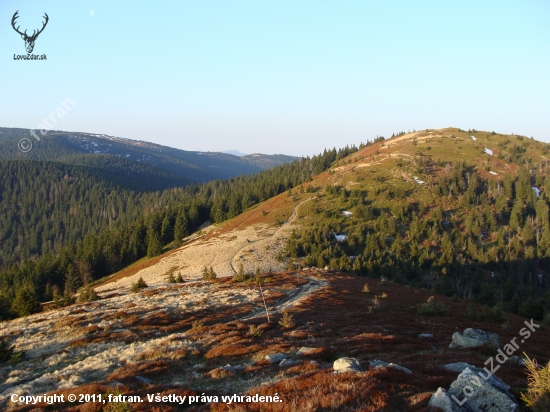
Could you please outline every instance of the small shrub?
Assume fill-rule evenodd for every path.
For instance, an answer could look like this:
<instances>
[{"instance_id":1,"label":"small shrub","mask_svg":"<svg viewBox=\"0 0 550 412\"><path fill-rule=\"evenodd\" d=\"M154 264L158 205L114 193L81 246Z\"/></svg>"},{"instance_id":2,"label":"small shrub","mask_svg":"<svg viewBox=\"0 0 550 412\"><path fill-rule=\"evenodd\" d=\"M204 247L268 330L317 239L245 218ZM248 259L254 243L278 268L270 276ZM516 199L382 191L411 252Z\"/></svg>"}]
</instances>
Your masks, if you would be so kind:
<instances>
[{"instance_id":1,"label":"small shrub","mask_svg":"<svg viewBox=\"0 0 550 412\"><path fill-rule=\"evenodd\" d=\"M418 305L414 308L416 312L421 315L433 316L444 315L448 313L448 308L441 302L435 300L434 296L431 296L426 302Z\"/></svg>"},{"instance_id":2,"label":"small shrub","mask_svg":"<svg viewBox=\"0 0 550 412\"><path fill-rule=\"evenodd\" d=\"M249 328L248 335L254 337L261 337L263 334L263 330L258 327L260 326L250 325Z\"/></svg>"},{"instance_id":3,"label":"small shrub","mask_svg":"<svg viewBox=\"0 0 550 412\"><path fill-rule=\"evenodd\" d=\"M16 363L20 361L24 354L24 351L16 352L13 346L8 345L7 341L3 339L0 339L0 364L10 361L11 362Z\"/></svg>"},{"instance_id":4,"label":"small shrub","mask_svg":"<svg viewBox=\"0 0 550 412\"><path fill-rule=\"evenodd\" d=\"M217 275L213 269L213 268L211 265L208 269L205 265L202 270L202 279L206 281L207 280L213 280L217 278Z\"/></svg>"},{"instance_id":5,"label":"small shrub","mask_svg":"<svg viewBox=\"0 0 550 412\"><path fill-rule=\"evenodd\" d=\"M56 290L53 293L53 297L54 307L56 308L60 308L69 306L75 303L75 301L74 297L70 294L66 292L62 295Z\"/></svg>"},{"instance_id":6,"label":"small shrub","mask_svg":"<svg viewBox=\"0 0 550 412\"><path fill-rule=\"evenodd\" d=\"M241 263L240 262L239 267L237 272L233 277L233 279L236 281L241 282L245 280L245 276L243 272L243 264Z\"/></svg>"},{"instance_id":7,"label":"small shrub","mask_svg":"<svg viewBox=\"0 0 550 412\"><path fill-rule=\"evenodd\" d=\"M368 283L365 283L362 290L363 293L370 293L370 289Z\"/></svg>"},{"instance_id":8,"label":"small shrub","mask_svg":"<svg viewBox=\"0 0 550 412\"><path fill-rule=\"evenodd\" d=\"M136 293L141 290L148 287L148 286L145 282L141 276L140 277L136 282L132 284L131 289L130 288L131 293Z\"/></svg>"},{"instance_id":9,"label":"small shrub","mask_svg":"<svg viewBox=\"0 0 550 412\"><path fill-rule=\"evenodd\" d=\"M542 412L550 410L550 361L545 366L537 364L536 360L530 358L524 353L525 359L525 365L527 369L528 381L527 393L523 393L521 396L523 401L535 412Z\"/></svg>"},{"instance_id":10,"label":"small shrub","mask_svg":"<svg viewBox=\"0 0 550 412\"><path fill-rule=\"evenodd\" d=\"M372 300L373 305L368 307L368 313L378 313L381 311L381 307L380 303L379 298L376 294L375 296Z\"/></svg>"},{"instance_id":11,"label":"small shrub","mask_svg":"<svg viewBox=\"0 0 550 412\"><path fill-rule=\"evenodd\" d=\"M184 281L182 277L181 273L178 273L178 274L175 280L176 280L176 283L183 283Z\"/></svg>"},{"instance_id":12,"label":"small shrub","mask_svg":"<svg viewBox=\"0 0 550 412\"><path fill-rule=\"evenodd\" d=\"M385 299L386 297L387 299L387 295L388 296L386 292L383 292L380 297L381 298Z\"/></svg>"},{"instance_id":13,"label":"small shrub","mask_svg":"<svg viewBox=\"0 0 550 412\"><path fill-rule=\"evenodd\" d=\"M294 327L295 325L294 321L293 320L293 316L289 314L289 313L285 311L283 314L282 318L280 319L278 323L284 328L289 329Z\"/></svg>"},{"instance_id":14,"label":"small shrub","mask_svg":"<svg viewBox=\"0 0 550 412\"><path fill-rule=\"evenodd\" d=\"M95 301L99 299L99 297L93 288L89 285L88 285L81 290L78 296L77 302L90 302Z\"/></svg>"},{"instance_id":15,"label":"small shrub","mask_svg":"<svg viewBox=\"0 0 550 412\"><path fill-rule=\"evenodd\" d=\"M174 273L177 268L177 266L173 266L163 275L167 276L167 282L172 284L177 282L176 277L175 279Z\"/></svg>"},{"instance_id":16,"label":"small shrub","mask_svg":"<svg viewBox=\"0 0 550 412\"><path fill-rule=\"evenodd\" d=\"M10 360L14 352L14 348L13 347L8 345L8 343L4 340L0 340L0 363L6 362Z\"/></svg>"},{"instance_id":17,"label":"small shrub","mask_svg":"<svg viewBox=\"0 0 550 412\"><path fill-rule=\"evenodd\" d=\"M468 318L475 319L478 317L478 312L474 304L470 302L468 305L466 312L466 315Z\"/></svg>"},{"instance_id":18,"label":"small shrub","mask_svg":"<svg viewBox=\"0 0 550 412\"><path fill-rule=\"evenodd\" d=\"M130 403L126 402L114 402L112 403L108 403L103 409L104 412L130 412L135 411L133 407ZM106 396L108 397L110 393L116 396L122 395L122 391L119 390L118 385L114 390L107 392Z\"/></svg>"},{"instance_id":19,"label":"small shrub","mask_svg":"<svg viewBox=\"0 0 550 412\"><path fill-rule=\"evenodd\" d=\"M199 329L203 327L203 322L199 321L201 320L196 320L194 321L193 321L192 325L192 329Z\"/></svg>"},{"instance_id":20,"label":"small shrub","mask_svg":"<svg viewBox=\"0 0 550 412\"><path fill-rule=\"evenodd\" d=\"M507 322L507 318L505 317L500 304L496 304L490 311L490 312L489 316L495 321L500 324Z\"/></svg>"},{"instance_id":21,"label":"small shrub","mask_svg":"<svg viewBox=\"0 0 550 412\"><path fill-rule=\"evenodd\" d=\"M254 278L254 283L258 285L263 285L264 283L264 278L258 273L257 273Z\"/></svg>"}]
</instances>

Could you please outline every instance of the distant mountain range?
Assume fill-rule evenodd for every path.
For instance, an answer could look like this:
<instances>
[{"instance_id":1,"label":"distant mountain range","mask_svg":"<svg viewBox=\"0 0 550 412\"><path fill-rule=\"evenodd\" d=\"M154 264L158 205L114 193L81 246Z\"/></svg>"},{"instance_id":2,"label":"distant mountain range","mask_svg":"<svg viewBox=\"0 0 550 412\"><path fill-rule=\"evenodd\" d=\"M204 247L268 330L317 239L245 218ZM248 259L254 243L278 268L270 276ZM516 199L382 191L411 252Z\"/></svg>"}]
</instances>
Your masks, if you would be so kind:
<instances>
[{"instance_id":1,"label":"distant mountain range","mask_svg":"<svg viewBox=\"0 0 550 412\"><path fill-rule=\"evenodd\" d=\"M139 177L152 184L157 182L155 189L177 186L191 182L202 182L233 177L245 174L249 175L282 164L294 161L296 157L281 155L269 155L259 154L240 156L226 153L186 151L152 143L99 134L51 131L39 141L33 138L28 129L0 128L0 160L43 160L90 167L106 170L120 177L127 176L134 178ZM29 139L33 146L29 152L19 151L18 142L25 138Z\"/></svg>"},{"instance_id":2,"label":"distant mountain range","mask_svg":"<svg viewBox=\"0 0 550 412\"><path fill-rule=\"evenodd\" d=\"M245 153L243 153L237 150L227 150L222 152L223 153L229 154L240 157L248 155Z\"/></svg>"}]
</instances>

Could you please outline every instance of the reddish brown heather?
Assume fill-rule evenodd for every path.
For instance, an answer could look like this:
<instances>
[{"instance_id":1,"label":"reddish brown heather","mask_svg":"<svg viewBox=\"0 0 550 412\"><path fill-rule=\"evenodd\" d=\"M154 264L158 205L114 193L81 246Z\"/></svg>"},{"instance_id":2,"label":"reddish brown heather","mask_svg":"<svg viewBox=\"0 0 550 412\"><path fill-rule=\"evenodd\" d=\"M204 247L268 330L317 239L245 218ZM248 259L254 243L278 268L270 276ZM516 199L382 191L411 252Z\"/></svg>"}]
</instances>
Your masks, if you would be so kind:
<instances>
[{"instance_id":1,"label":"reddish brown heather","mask_svg":"<svg viewBox=\"0 0 550 412\"><path fill-rule=\"evenodd\" d=\"M489 318L470 319L467 314L469 302L458 302L436 294L434 298L449 307L448 315L440 316L420 316L410 308L426 301L433 293L396 284L334 273L324 276L330 283L288 310L296 325L291 331L277 324L281 314L274 314L270 325L263 316L247 321L236 321L235 317L251 312L253 305L213 310L207 307L180 313L168 313L161 310L143 316L144 322L130 321L130 330L121 333L99 332L72 342L73 346L95 342L120 341L131 342L169 334L176 330L187 331L185 338L194 342L195 348L164 355L158 351L147 351L140 356L141 361L120 367L108 376L107 382L117 381L125 384L121 393L141 395L144 399L147 393L175 391L179 393L220 395L230 393L272 395L278 393L284 403L233 405L214 404L192 407L184 410L219 411L316 411L329 410L352 411L428 411L426 403L439 386L447 388L458 374L440 368L444 364L462 361L481 367L493 351L485 347L474 349L448 349L452 334L470 327L498 333L503 345L518 335L525 319L506 313L510 325L506 330ZM543 364L548 361L547 346L550 336L547 330L539 329L521 346L518 356L523 351ZM525 369L504 364L496 374L512 387L513 394L519 399L519 390L527 385ZM332 374L332 362L341 356L357 357L366 373ZM294 273L274 274L273 281L265 285L266 291L276 287L294 288L306 280L297 280ZM376 359L396 363L414 371L411 376L392 369L369 370L368 361ZM284 369L265 360L265 355L281 351L300 363ZM227 288L227 292L251 286L225 279L214 281L214 286ZM145 403L133 406L139 410L182 410L177 406ZM218 369L228 363L232 365L251 363L256 363L234 373L225 373ZM368 314L373 296L387 294L386 298L380 300L381 312ZM299 357L294 351L303 346L318 348L310 354ZM262 337L250 337L247 332L253 323L263 331ZM156 384L143 384L135 379L139 375L154 380ZM96 410L90 403L66 410ZM88 393L93 385L84 385L70 391ZM433 333L434 339L418 339L419 333ZM175 381L184 382L187 387L166 387ZM191 330L194 320L203 321L203 326ZM370 293L361 292L366 279L370 287ZM255 382L243 391L235 390L248 382ZM268 293L268 306L275 304L275 298ZM191 377L192 372L199 374L199 378ZM137 314L130 314L122 323Z\"/></svg>"}]
</instances>

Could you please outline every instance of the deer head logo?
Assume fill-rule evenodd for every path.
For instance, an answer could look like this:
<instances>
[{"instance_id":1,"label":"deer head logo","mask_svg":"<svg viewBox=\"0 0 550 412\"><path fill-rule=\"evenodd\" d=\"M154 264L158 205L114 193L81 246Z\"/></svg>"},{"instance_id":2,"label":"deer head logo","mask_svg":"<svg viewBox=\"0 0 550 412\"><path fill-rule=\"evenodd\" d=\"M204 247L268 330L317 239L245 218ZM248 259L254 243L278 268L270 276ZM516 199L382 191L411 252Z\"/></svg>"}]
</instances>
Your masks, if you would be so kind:
<instances>
[{"instance_id":1,"label":"deer head logo","mask_svg":"<svg viewBox=\"0 0 550 412\"><path fill-rule=\"evenodd\" d=\"M21 35L21 36L25 42L25 46L28 54L33 52L35 42L39 34L43 31L47 24L49 20L48 16L45 12L45 21L42 28L38 31L34 30L32 35L30 36L27 35L27 30L24 32L19 31L19 26L15 28L16 20L18 17L18 11L12 16L12 26L17 33Z\"/></svg>"}]
</instances>

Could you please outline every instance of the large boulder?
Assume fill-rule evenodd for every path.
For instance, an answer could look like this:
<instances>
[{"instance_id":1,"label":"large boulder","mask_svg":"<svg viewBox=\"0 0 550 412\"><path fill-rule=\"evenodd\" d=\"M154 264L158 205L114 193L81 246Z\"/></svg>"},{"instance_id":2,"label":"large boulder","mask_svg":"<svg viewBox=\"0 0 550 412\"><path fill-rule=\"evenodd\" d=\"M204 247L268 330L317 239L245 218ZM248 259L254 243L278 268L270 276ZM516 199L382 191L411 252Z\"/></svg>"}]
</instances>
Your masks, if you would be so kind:
<instances>
[{"instance_id":1,"label":"large boulder","mask_svg":"<svg viewBox=\"0 0 550 412\"><path fill-rule=\"evenodd\" d=\"M456 371L463 368L455 381L450 384L449 392L440 387L432 396L428 404L428 406L441 408L444 412L515 412L519 411L519 405L513 396L509 392L509 387L504 382L494 375L490 376L482 369L460 362L459 363L444 365L445 369Z\"/></svg>"},{"instance_id":2,"label":"large boulder","mask_svg":"<svg viewBox=\"0 0 550 412\"><path fill-rule=\"evenodd\" d=\"M493 386L505 393L513 399L512 395L508 393L510 386L505 383L499 378L495 375L488 376L488 373L484 369L476 367L467 363L463 362L458 362L449 364L443 366L445 369L459 373L461 373L467 368L478 376L483 380L487 377L486 381Z\"/></svg>"},{"instance_id":3,"label":"large boulder","mask_svg":"<svg viewBox=\"0 0 550 412\"><path fill-rule=\"evenodd\" d=\"M361 365L360 365L358 360L354 358L345 357L337 359L334 363L333 366L334 371L339 373L350 372L357 372L362 371Z\"/></svg>"},{"instance_id":4,"label":"large boulder","mask_svg":"<svg viewBox=\"0 0 550 412\"><path fill-rule=\"evenodd\" d=\"M500 348L500 338L498 334L494 333L487 332L479 329L468 328L464 330L463 335L456 331L452 336L452 341L449 347L452 348L458 347L467 348L478 347L486 344L496 349Z\"/></svg>"}]
</instances>

